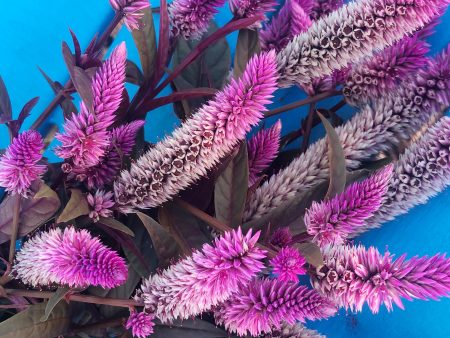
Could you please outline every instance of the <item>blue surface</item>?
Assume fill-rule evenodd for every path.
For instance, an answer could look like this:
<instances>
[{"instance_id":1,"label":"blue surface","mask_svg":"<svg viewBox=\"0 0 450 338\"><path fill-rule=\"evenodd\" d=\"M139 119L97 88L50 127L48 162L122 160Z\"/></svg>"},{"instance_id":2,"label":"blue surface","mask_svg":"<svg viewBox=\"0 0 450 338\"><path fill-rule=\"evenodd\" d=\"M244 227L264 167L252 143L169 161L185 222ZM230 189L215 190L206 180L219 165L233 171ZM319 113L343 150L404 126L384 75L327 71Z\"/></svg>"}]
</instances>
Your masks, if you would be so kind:
<instances>
[{"instance_id":1,"label":"blue surface","mask_svg":"<svg viewBox=\"0 0 450 338\"><path fill-rule=\"evenodd\" d=\"M0 16L0 29L3 33L1 42L0 73L4 80L11 96L14 113L18 114L24 103L34 96L40 96L41 100L33 112L32 117L25 124L26 129L54 96L52 91L35 66L40 65L53 79L64 83L68 78L61 54L61 40L70 41L68 26L73 29L84 47L96 32L101 30L113 14L107 0L89 1L57 0L48 0L44 2L26 1L10 2L3 4ZM439 338L450 337L450 299L444 299L439 302L405 301L406 310L396 309L390 314L383 310L377 315L373 315L366 309L360 314L347 314L343 311L337 316L327 321L307 324L332 338L345 337L362 337L366 338L385 337L430 337ZM450 202L450 191L447 190L427 204L417 207L409 213L357 239L366 245L374 245L383 251L387 244L392 253L399 255L405 252L411 255L431 255L438 252L450 252L450 218L448 214ZM147 120L145 129L147 139L154 142L158 140L175 127L178 122L169 105L165 108L151 113ZM283 115L283 133L297 129L301 118L306 114L305 109L299 109ZM442 49L450 40L450 31L446 25L440 25L436 34L429 40L433 47L433 53ZM294 88L279 93L276 98L278 105L301 99L304 95ZM123 28L115 42L126 40L130 59L138 62L137 52L132 42L131 35ZM4 148L9 142L5 127L0 126L0 147ZM225 8L217 18L219 25L223 25L231 16ZM62 124L61 112L57 110L48 123ZM322 128L315 128L313 135L316 138L323 134ZM227 38L231 45L235 45L236 33ZM449 21L450 15L448 11L442 21ZM268 123L274 122L277 118L271 118ZM330 106L334 103L330 101L325 105ZM345 116L350 116L350 109Z\"/></svg>"}]
</instances>

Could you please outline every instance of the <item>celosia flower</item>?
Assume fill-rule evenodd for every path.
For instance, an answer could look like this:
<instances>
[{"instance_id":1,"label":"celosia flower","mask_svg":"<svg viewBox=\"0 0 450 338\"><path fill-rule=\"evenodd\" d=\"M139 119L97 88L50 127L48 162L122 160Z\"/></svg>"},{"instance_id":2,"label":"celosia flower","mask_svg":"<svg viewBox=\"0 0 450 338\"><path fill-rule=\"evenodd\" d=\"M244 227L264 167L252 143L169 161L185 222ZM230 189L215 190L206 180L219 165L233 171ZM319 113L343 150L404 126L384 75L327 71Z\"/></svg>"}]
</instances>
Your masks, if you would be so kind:
<instances>
[{"instance_id":1,"label":"celosia flower","mask_svg":"<svg viewBox=\"0 0 450 338\"><path fill-rule=\"evenodd\" d=\"M325 336L321 335L316 331L308 329L303 325L299 323L291 325L284 323L279 330L275 330L268 334L263 336L263 338L326 338Z\"/></svg>"},{"instance_id":2,"label":"celosia flower","mask_svg":"<svg viewBox=\"0 0 450 338\"><path fill-rule=\"evenodd\" d=\"M311 12L311 17L315 20L317 20L322 17L334 11L343 6L344 2L344 0L314 0L314 4L311 9L310 14Z\"/></svg>"},{"instance_id":3,"label":"celosia flower","mask_svg":"<svg viewBox=\"0 0 450 338\"><path fill-rule=\"evenodd\" d=\"M25 197L28 196L32 182L40 177L46 170L46 166L37 164L42 158L42 152L44 145L42 138L38 132L34 131L25 131L14 138L11 144L0 158L0 186L5 188L9 192L13 194L19 194Z\"/></svg>"},{"instance_id":4,"label":"celosia flower","mask_svg":"<svg viewBox=\"0 0 450 338\"><path fill-rule=\"evenodd\" d=\"M301 255L297 249L290 247L283 247L278 253L275 257L270 260L270 263L273 268L273 272L277 277L279 279L285 281L298 281L298 275L305 274L306 270L304 266L306 262L305 258Z\"/></svg>"},{"instance_id":5,"label":"celosia flower","mask_svg":"<svg viewBox=\"0 0 450 338\"><path fill-rule=\"evenodd\" d=\"M52 283L68 285L72 287L100 286L104 288L112 288L124 283L127 278L127 267L124 260L114 251L103 245L98 238L93 238L87 230L76 230L72 226L63 230L57 228L46 232L42 232L26 242L16 256L16 262L14 266L16 277L25 283L34 286L45 286Z\"/></svg>"},{"instance_id":6,"label":"celosia flower","mask_svg":"<svg viewBox=\"0 0 450 338\"><path fill-rule=\"evenodd\" d=\"M293 324L299 321L323 319L333 315L336 311L334 305L316 292L315 290L311 290L304 286L297 285L297 283L266 279L256 279L234 293L232 297L218 308L215 313L216 323L223 324L228 331L243 336L249 334L253 336L258 336L265 333L269 333L273 330L279 330L283 322Z\"/></svg>"},{"instance_id":7,"label":"celosia flower","mask_svg":"<svg viewBox=\"0 0 450 338\"><path fill-rule=\"evenodd\" d=\"M405 83L398 90L396 96L378 100L373 107L366 106L350 120L336 129L342 144L346 157L348 170L360 167L362 161L367 160L381 151L389 149L392 143L409 140L414 133L425 124L436 111L441 111L441 105L447 105L450 98L450 60L448 51L430 61L426 70L418 70L415 77ZM294 160L285 168L274 175L253 193L249 197L244 215L244 222L261 217L285 203L289 203L300 191L307 191L329 178L329 167L327 157L327 146L326 139L322 139L309 147L307 151Z\"/></svg>"},{"instance_id":8,"label":"celosia flower","mask_svg":"<svg viewBox=\"0 0 450 338\"><path fill-rule=\"evenodd\" d=\"M267 169L278 154L280 145L281 129L281 121L279 120L270 128L261 130L247 142L249 174L249 186L255 185L261 173L266 169Z\"/></svg>"},{"instance_id":9,"label":"celosia flower","mask_svg":"<svg viewBox=\"0 0 450 338\"><path fill-rule=\"evenodd\" d=\"M244 236L240 228L226 233L221 237L215 239L212 245L204 244L202 249L173 265L161 273L151 276L145 280L137 297L144 301L146 309L155 314L163 322L171 322L177 318L186 319L208 310L229 298L231 294L239 289L264 268L262 261L265 256L265 252L256 247L259 233L252 236L251 230Z\"/></svg>"},{"instance_id":10,"label":"celosia flower","mask_svg":"<svg viewBox=\"0 0 450 338\"><path fill-rule=\"evenodd\" d=\"M354 311L361 311L365 302L373 313L377 313L381 305L385 305L388 311L393 310L393 303L403 309L401 298L409 300L418 299L437 299L444 296L449 296L450 288L450 260L439 254L432 257L414 257L409 260L403 255L395 260L387 251L383 256L374 246L367 249L362 246L353 247L349 246L326 247L324 251L324 265L317 269L317 273L311 276L313 286L339 306Z\"/></svg>"},{"instance_id":11,"label":"celosia flower","mask_svg":"<svg viewBox=\"0 0 450 338\"><path fill-rule=\"evenodd\" d=\"M412 33L421 28L440 13L440 9L448 4L448 0L413 1L407 2L403 0L362 0L355 2L351 2L315 22L308 31L302 34L295 36L289 44L277 54L278 65L281 86L288 86L293 83L306 84L310 83L313 78L320 78L330 74L335 70L339 70L372 54L374 50L379 50L400 40L404 35Z\"/></svg>"},{"instance_id":12,"label":"celosia flower","mask_svg":"<svg viewBox=\"0 0 450 338\"><path fill-rule=\"evenodd\" d=\"M321 246L328 244L342 244L351 233L365 225L365 220L371 217L381 206L391 178L393 166L391 164L370 177L360 182L353 183L342 193L337 195L330 200L319 202L313 202L311 206L305 214L304 219L308 234L314 236L314 241Z\"/></svg>"},{"instance_id":13,"label":"celosia flower","mask_svg":"<svg viewBox=\"0 0 450 338\"><path fill-rule=\"evenodd\" d=\"M124 17L123 21L129 30L134 30L139 29L139 21L143 15L142 10L150 6L149 0L110 0L111 5L115 11L121 11Z\"/></svg>"},{"instance_id":14,"label":"celosia flower","mask_svg":"<svg viewBox=\"0 0 450 338\"><path fill-rule=\"evenodd\" d=\"M222 7L226 0L175 0L169 5L168 9L172 28L172 33L174 37L181 35L184 39L196 38L200 38L202 34L206 32L213 16L218 12L216 8Z\"/></svg>"},{"instance_id":15,"label":"celosia flower","mask_svg":"<svg viewBox=\"0 0 450 338\"><path fill-rule=\"evenodd\" d=\"M243 18L247 18L257 16L264 16L266 13L274 11L277 4L276 0L230 0L229 3L231 11L236 17Z\"/></svg>"},{"instance_id":16,"label":"celosia flower","mask_svg":"<svg viewBox=\"0 0 450 338\"><path fill-rule=\"evenodd\" d=\"M285 247L291 244L293 238L291 233L288 227L281 227L274 231L270 240L270 244L281 248Z\"/></svg>"},{"instance_id":17,"label":"celosia flower","mask_svg":"<svg viewBox=\"0 0 450 338\"><path fill-rule=\"evenodd\" d=\"M102 217L110 217L113 213L111 209L114 205L113 196L113 192L105 192L101 190L95 191L95 195L89 194L87 195L87 199L90 209L89 217L96 222Z\"/></svg>"},{"instance_id":18,"label":"celosia flower","mask_svg":"<svg viewBox=\"0 0 450 338\"><path fill-rule=\"evenodd\" d=\"M257 55L250 60L245 71L240 80L234 80L198 111L169 137L157 144L132 164L130 171L123 171L120 178L116 180L114 185L116 200L122 212L129 212L136 208L148 208L158 206L206 174L207 170L213 168L225 155L230 153L253 125L257 124L266 109L264 105L269 103L276 86L277 75L276 70L275 53L271 51Z\"/></svg>"},{"instance_id":19,"label":"celosia flower","mask_svg":"<svg viewBox=\"0 0 450 338\"><path fill-rule=\"evenodd\" d=\"M125 325L125 328L131 330L133 337L140 338L146 338L154 332L153 327L155 326L153 321L155 316L153 314L149 314L145 312L140 312L132 311Z\"/></svg>"},{"instance_id":20,"label":"celosia flower","mask_svg":"<svg viewBox=\"0 0 450 338\"><path fill-rule=\"evenodd\" d=\"M389 47L369 60L353 67L346 80L343 92L347 101L354 105L360 105L368 102L391 94L395 89L399 83L407 78L419 68L424 68L427 64L426 54L429 49L427 44L416 36L405 38L391 47Z\"/></svg>"}]
</instances>

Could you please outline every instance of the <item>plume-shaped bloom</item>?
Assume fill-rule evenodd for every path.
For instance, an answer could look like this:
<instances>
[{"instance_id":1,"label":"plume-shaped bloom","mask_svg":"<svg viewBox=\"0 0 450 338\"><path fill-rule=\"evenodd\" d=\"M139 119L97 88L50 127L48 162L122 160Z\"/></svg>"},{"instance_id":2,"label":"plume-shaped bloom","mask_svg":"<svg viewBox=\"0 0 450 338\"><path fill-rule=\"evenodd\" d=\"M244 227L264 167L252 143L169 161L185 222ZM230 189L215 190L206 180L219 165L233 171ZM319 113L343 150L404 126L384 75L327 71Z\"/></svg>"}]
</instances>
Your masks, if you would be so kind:
<instances>
[{"instance_id":1,"label":"plume-shaped bloom","mask_svg":"<svg viewBox=\"0 0 450 338\"><path fill-rule=\"evenodd\" d=\"M87 195L87 199L89 206L90 210L89 217L96 222L102 217L108 217L112 216L113 212L111 209L114 205L113 196L114 196L112 192L106 192L101 190L97 190L94 195L90 194Z\"/></svg>"},{"instance_id":2,"label":"plume-shaped bloom","mask_svg":"<svg viewBox=\"0 0 450 338\"><path fill-rule=\"evenodd\" d=\"M318 20L320 18L338 9L343 6L344 2L344 0L314 0L314 3L310 11L311 15L311 16L314 20Z\"/></svg>"},{"instance_id":3,"label":"plume-shaped bloom","mask_svg":"<svg viewBox=\"0 0 450 338\"><path fill-rule=\"evenodd\" d=\"M337 195L330 200L319 202L313 202L311 206L305 214L304 219L308 234L314 236L314 241L321 246L329 244L342 244L350 234L352 234L355 230L365 225L365 221L372 216L381 206L385 195L387 191L392 174L393 165L390 165L370 177L360 182L356 182L352 184L342 193Z\"/></svg>"},{"instance_id":4,"label":"plume-shaped bloom","mask_svg":"<svg viewBox=\"0 0 450 338\"><path fill-rule=\"evenodd\" d=\"M124 17L123 21L129 30L134 30L139 29L140 25L139 26L139 21L143 15L142 10L150 6L149 0L110 0L111 5L115 11L121 11Z\"/></svg>"},{"instance_id":5,"label":"plume-shaped bloom","mask_svg":"<svg viewBox=\"0 0 450 338\"><path fill-rule=\"evenodd\" d=\"M177 318L186 319L211 309L227 299L264 268L262 261L266 253L255 246L260 235L258 233L253 236L251 230L244 236L240 228L226 233L221 237L215 239L212 245L204 244L201 250L195 252L190 256L173 265L161 273L151 276L145 280L137 297L144 301L146 309L155 314L163 322L171 322Z\"/></svg>"},{"instance_id":6,"label":"plume-shaped bloom","mask_svg":"<svg viewBox=\"0 0 450 338\"><path fill-rule=\"evenodd\" d=\"M34 131L25 131L14 138L11 144L0 158L0 186L5 188L9 192L13 194L19 194L26 197L29 193L32 182L40 177L46 170L46 166L37 164L42 158L42 153L44 145L42 138L38 132Z\"/></svg>"},{"instance_id":7,"label":"plume-shaped bloom","mask_svg":"<svg viewBox=\"0 0 450 338\"><path fill-rule=\"evenodd\" d=\"M307 84L313 79L331 75L333 71L345 68L348 64L357 62L377 51L391 45L405 36L423 27L439 14L442 8L448 4L448 0L432 0L428 1L418 0L407 1L401 0L362 0L348 3L330 14L316 21L307 32L294 37L290 43L277 54L278 65L281 86L289 86L294 83Z\"/></svg>"},{"instance_id":8,"label":"plume-shaped bloom","mask_svg":"<svg viewBox=\"0 0 450 338\"><path fill-rule=\"evenodd\" d=\"M222 7L226 0L174 0L169 6L168 8L172 30L172 34L174 37L181 36L186 39L195 38L200 38L202 34L206 32L211 20L216 13L218 13L217 8Z\"/></svg>"},{"instance_id":9,"label":"plume-shaped bloom","mask_svg":"<svg viewBox=\"0 0 450 338\"><path fill-rule=\"evenodd\" d=\"M274 11L277 4L276 0L230 0L229 3L231 11L236 17L247 18L256 16L260 16L265 17L266 13Z\"/></svg>"},{"instance_id":10,"label":"plume-shaped bloom","mask_svg":"<svg viewBox=\"0 0 450 338\"><path fill-rule=\"evenodd\" d=\"M347 101L354 105L360 105L368 102L391 94L396 88L400 82L411 76L418 68L424 68L427 64L426 54L429 49L427 44L416 36L412 37L406 37L394 45L387 48L369 60L353 67L346 80L343 92Z\"/></svg>"},{"instance_id":11,"label":"plume-shaped bloom","mask_svg":"<svg viewBox=\"0 0 450 338\"><path fill-rule=\"evenodd\" d=\"M155 317L153 314L149 314L145 312L140 312L132 311L125 325L125 329L131 330L133 337L140 338L146 338L154 332L153 327L155 326L153 321Z\"/></svg>"},{"instance_id":12,"label":"plume-shaped bloom","mask_svg":"<svg viewBox=\"0 0 450 338\"><path fill-rule=\"evenodd\" d=\"M276 87L277 76L275 58L275 53L271 51L257 55L250 60L248 65L240 80L234 80L205 105L179 128L175 130L172 136L157 144L134 163L129 171L123 171L120 178L115 181L115 192L116 200L122 212L128 212L136 208L146 208L158 206L198 179L206 174L207 170L212 168L242 140L253 125L257 124L266 109L264 105L268 104Z\"/></svg>"},{"instance_id":13,"label":"plume-shaped bloom","mask_svg":"<svg viewBox=\"0 0 450 338\"><path fill-rule=\"evenodd\" d=\"M278 154L280 145L281 131L281 121L279 120L270 128L261 130L247 142L249 174L249 186L255 185L261 173L266 169L267 169Z\"/></svg>"},{"instance_id":14,"label":"plume-shaped bloom","mask_svg":"<svg viewBox=\"0 0 450 338\"><path fill-rule=\"evenodd\" d=\"M292 242L293 237L288 227L282 227L275 230L271 237L270 242L271 245L276 246L282 248L290 245Z\"/></svg>"},{"instance_id":15,"label":"plume-shaped bloom","mask_svg":"<svg viewBox=\"0 0 450 338\"><path fill-rule=\"evenodd\" d=\"M414 257L409 260L403 255L395 260L387 251L383 256L374 246L367 249L362 246L334 246L324 248L324 265L317 268L317 273L310 277L315 288L339 306L354 311L360 311L366 302L373 313L377 313L381 305L385 305L388 311L393 310L393 303L403 309L401 298L409 300L418 299L426 300L449 296L450 288L450 260L443 255L438 254L432 257Z\"/></svg>"},{"instance_id":16,"label":"plume-shaped bloom","mask_svg":"<svg viewBox=\"0 0 450 338\"><path fill-rule=\"evenodd\" d=\"M57 228L46 232L42 232L26 242L16 256L16 262L14 266L14 271L18 279L33 286L45 286L52 283L69 285L71 287L100 286L104 288L112 288L124 283L127 278L127 267L124 260L114 251L103 245L98 238L93 238L87 230L76 230L72 226L63 230Z\"/></svg>"},{"instance_id":17,"label":"plume-shaped bloom","mask_svg":"<svg viewBox=\"0 0 450 338\"><path fill-rule=\"evenodd\" d=\"M244 287L235 292L232 297L219 307L215 313L216 323L223 324L228 331L243 336L249 334L253 336L258 336L265 333L270 333L274 330L279 330L285 321L289 324L293 324L299 321L323 319L333 315L336 311L334 305L316 292L296 283L283 281L276 279L272 280L268 279L255 279Z\"/></svg>"},{"instance_id":18,"label":"plume-shaped bloom","mask_svg":"<svg viewBox=\"0 0 450 338\"><path fill-rule=\"evenodd\" d=\"M263 336L263 338L327 338L316 331L308 329L302 324L298 323L292 325L284 323L279 330L275 330L268 334Z\"/></svg>"},{"instance_id":19,"label":"plume-shaped bloom","mask_svg":"<svg viewBox=\"0 0 450 338\"><path fill-rule=\"evenodd\" d=\"M306 260L299 252L298 250L292 247L283 247L278 253L275 257L270 260L270 263L273 268L273 272L277 277L279 279L285 281L298 281L298 275L305 274L306 270L304 267Z\"/></svg>"},{"instance_id":20,"label":"plume-shaped bloom","mask_svg":"<svg viewBox=\"0 0 450 338\"><path fill-rule=\"evenodd\" d=\"M373 107L368 105L346 123L336 129L344 150L347 168L351 170L359 167L364 160L368 160L381 151L390 149L397 142L408 141L419 128L428 123L430 116L442 110L441 105L448 105L450 97L450 61L448 49L443 53L430 62L426 70L418 70L416 76L402 85L395 96L377 100ZM329 166L327 156L327 146L326 139L322 139L309 147L307 151L291 162L288 166L266 181L249 197L244 215L244 221L249 221L264 215L297 197L299 192L307 191L329 178Z\"/></svg>"}]
</instances>

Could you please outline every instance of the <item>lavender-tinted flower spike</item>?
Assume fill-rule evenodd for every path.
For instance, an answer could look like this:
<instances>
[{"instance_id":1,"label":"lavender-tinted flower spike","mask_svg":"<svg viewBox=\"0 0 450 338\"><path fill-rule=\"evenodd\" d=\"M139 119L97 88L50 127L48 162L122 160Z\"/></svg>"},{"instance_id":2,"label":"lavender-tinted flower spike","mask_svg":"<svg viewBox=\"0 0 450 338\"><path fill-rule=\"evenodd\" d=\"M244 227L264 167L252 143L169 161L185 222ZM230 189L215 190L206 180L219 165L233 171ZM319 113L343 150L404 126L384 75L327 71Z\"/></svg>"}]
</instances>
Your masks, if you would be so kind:
<instances>
[{"instance_id":1,"label":"lavender-tinted flower spike","mask_svg":"<svg viewBox=\"0 0 450 338\"><path fill-rule=\"evenodd\" d=\"M30 193L29 189L33 181L39 178L46 170L46 166L37 164L42 158L42 152L44 145L42 138L38 132L34 131L25 131L14 138L11 144L0 158L0 186L6 188L7 191L13 194L19 194L25 197Z\"/></svg>"},{"instance_id":2,"label":"lavender-tinted flower spike","mask_svg":"<svg viewBox=\"0 0 450 338\"><path fill-rule=\"evenodd\" d=\"M315 201L307 211L304 218L305 223L308 233L314 237L314 241L321 246L329 244L342 244L349 235L365 225L365 221L373 215L381 206L389 184L392 174L393 166L389 165L367 179L352 184L342 193L337 195L330 200L317 203Z\"/></svg>"},{"instance_id":3,"label":"lavender-tinted flower spike","mask_svg":"<svg viewBox=\"0 0 450 338\"><path fill-rule=\"evenodd\" d=\"M13 270L18 279L33 286L45 286L53 283L67 285L73 287L100 286L104 288L112 288L124 283L127 278L127 267L123 258L105 246L96 238L92 237L87 230L77 230L71 227L63 230L57 228L37 235L25 243L22 248L17 254Z\"/></svg>"},{"instance_id":4,"label":"lavender-tinted flower spike","mask_svg":"<svg viewBox=\"0 0 450 338\"><path fill-rule=\"evenodd\" d=\"M154 332L153 327L155 326L153 321L155 316L153 314L149 314L144 312L140 312L132 311L125 325L125 328L131 330L133 337L138 338L146 338Z\"/></svg>"},{"instance_id":5,"label":"lavender-tinted flower spike","mask_svg":"<svg viewBox=\"0 0 450 338\"><path fill-rule=\"evenodd\" d=\"M416 36L412 37L406 37L391 47L389 47L369 60L353 67L347 78L343 91L347 101L354 105L359 105L367 103L371 100L380 98L391 94L400 82L411 76L418 68L424 68L427 64L426 54L429 49L427 44Z\"/></svg>"},{"instance_id":6,"label":"lavender-tinted flower spike","mask_svg":"<svg viewBox=\"0 0 450 338\"><path fill-rule=\"evenodd\" d=\"M281 121L279 120L270 128L261 130L247 142L249 173L249 186L254 185L257 181L260 174L271 165L271 162L277 157L280 145L281 127Z\"/></svg>"},{"instance_id":7,"label":"lavender-tinted flower spike","mask_svg":"<svg viewBox=\"0 0 450 338\"><path fill-rule=\"evenodd\" d=\"M89 206L90 210L89 217L96 222L102 217L110 217L113 213L111 209L114 205L113 196L113 192L106 192L99 190L93 195L88 193L87 199Z\"/></svg>"},{"instance_id":8,"label":"lavender-tinted flower spike","mask_svg":"<svg viewBox=\"0 0 450 338\"><path fill-rule=\"evenodd\" d=\"M312 283L317 290L339 306L356 311L360 311L366 302L373 313L377 313L381 305L385 305L388 311L393 310L393 303L403 309L401 298L409 300L418 299L426 300L449 296L450 290L450 260L443 255L436 255L432 257L415 257L406 261L406 254L395 260L387 251L383 256L374 246L367 249L362 246L353 247L349 246L336 246L324 248L324 265L317 268L317 273L311 276Z\"/></svg>"},{"instance_id":9,"label":"lavender-tinted flower spike","mask_svg":"<svg viewBox=\"0 0 450 338\"><path fill-rule=\"evenodd\" d=\"M274 11L277 4L276 0L230 0L229 3L231 11L236 17L245 18L257 16L259 15L262 16L266 13Z\"/></svg>"},{"instance_id":10,"label":"lavender-tinted flower spike","mask_svg":"<svg viewBox=\"0 0 450 338\"><path fill-rule=\"evenodd\" d=\"M144 301L146 310L153 313L163 322L171 322L177 318L184 319L200 314L211 309L229 298L231 294L241 288L265 267L262 261L265 257L265 252L256 247L259 233L252 236L251 230L244 236L240 228L226 233L222 237L216 238L212 245L204 244L202 249L193 253L191 257L186 258L173 265L161 273L154 275L143 281L141 289L136 297Z\"/></svg>"},{"instance_id":11,"label":"lavender-tinted flower spike","mask_svg":"<svg viewBox=\"0 0 450 338\"><path fill-rule=\"evenodd\" d=\"M292 325L284 323L279 330L275 330L269 334L263 336L263 338L327 338L316 331L308 329L302 324L298 323Z\"/></svg>"},{"instance_id":12,"label":"lavender-tinted flower spike","mask_svg":"<svg viewBox=\"0 0 450 338\"><path fill-rule=\"evenodd\" d=\"M215 313L216 323L223 324L228 331L243 336L248 334L256 336L278 330L282 327L283 322L294 325L297 321L314 320L322 319L334 315L336 309L334 305L316 292L315 290L311 290L304 286L297 285L297 283L266 279L255 279L244 287L240 289L227 301L218 308Z\"/></svg>"},{"instance_id":13,"label":"lavender-tinted flower spike","mask_svg":"<svg viewBox=\"0 0 450 338\"><path fill-rule=\"evenodd\" d=\"M360 0L362 1L351 2L315 22L308 31L295 37L277 56L280 79L280 86L286 87L294 83L305 84L310 83L312 79L331 75L333 71L341 69L370 55L375 51L382 49L398 41L406 35L412 33L421 28L439 14L441 9L448 4L449 0L435 0L427 1L417 0L405 2L404 0Z\"/></svg>"},{"instance_id":14,"label":"lavender-tinted flower spike","mask_svg":"<svg viewBox=\"0 0 450 338\"><path fill-rule=\"evenodd\" d=\"M218 12L216 9L224 5L225 0L174 0L168 7L169 14L172 27L172 34L174 37L181 36L186 39L195 38L200 38L202 34L206 32L210 22L214 15Z\"/></svg>"},{"instance_id":15,"label":"lavender-tinted flower spike","mask_svg":"<svg viewBox=\"0 0 450 338\"><path fill-rule=\"evenodd\" d=\"M276 87L277 76L275 58L275 53L271 51L257 55L250 60L248 65L240 80L234 80L205 105L190 119L174 132L172 136L159 143L131 165L131 169L123 172L114 185L116 200L122 212L129 212L136 208L148 208L157 206L168 200L202 176L210 169L216 165L221 158L232 151L238 142L243 139L252 126L257 124L266 109L264 105L268 104Z\"/></svg>"},{"instance_id":16,"label":"lavender-tinted flower spike","mask_svg":"<svg viewBox=\"0 0 450 338\"><path fill-rule=\"evenodd\" d=\"M124 17L123 21L129 30L134 30L139 29L139 21L143 15L142 10L150 6L149 0L110 0L111 5L115 11L121 11Z\"/></svg>"}]
</instances>

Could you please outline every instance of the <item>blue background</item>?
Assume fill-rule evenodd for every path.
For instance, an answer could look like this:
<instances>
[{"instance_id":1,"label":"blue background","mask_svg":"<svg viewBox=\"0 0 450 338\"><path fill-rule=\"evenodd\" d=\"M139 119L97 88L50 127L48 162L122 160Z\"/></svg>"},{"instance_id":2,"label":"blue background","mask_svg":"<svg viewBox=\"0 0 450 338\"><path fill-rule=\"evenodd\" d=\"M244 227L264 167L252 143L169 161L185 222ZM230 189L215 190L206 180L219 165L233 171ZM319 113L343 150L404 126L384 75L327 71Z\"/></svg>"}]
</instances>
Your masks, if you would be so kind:
<instances>
[{"instance_id":1,"label":"blue background","mask_svg":"<svg viewBox=\"0 0 450 338\"><path fill-rule=\"evenodd\" d=\"M6 83L12 102L14 113L18 114L23 105L32 97L37 96L41 98L31 117L25 122L24 129L30 126L35 118L53 98L53 92L35 66L40 66L52 79L64 83L69 78L61 55L61 44L63 40L71 42L68 27L73 28L84 48L94 34L104 28L113 14L107 0L85 1L61 0L33 1L29 0L3 3L0 15L0 28L2 32L0 62L0 74ZM373 316L366 307L362 313L356 314L340 312L338 316L323 322L308 323L309 327L315 328L329 337L363 337L367 338L384 337L450 337L450 299L443 299L439 301L405 301L406 310L395 309L391 314L384 310ZM366 245L373 245L383 251L387 245L392 253L399 255L406 252L410 255L433 255L434 253L450 251L450 219L449 215L450 191L448 189L428 202L428 204L416 207L410 213L360 237L359 240ZM149 114L145 129L147 139L153 142L158 141L179 123L169 106ZM447 25L441 23L436 33L429 41L432 46L432 53L442 50L450 40L450 31ZM306 115L306 108L285 113L283 117L283 133L298 129L300 119ZM304 98L304 94L294 88L277 93L275 106ZM115 44L123 40L127 42L129 58L138 63L138 56L129 33L123 28L115 40ZM62 124L61 110L57 110L41 130L43 134L50 123ZM0 126L0 148L7 147L9 137L4 126ZM216 19L220 26L231 17L226 5ZM227 38L231 46L235 45L237 34L232 34ZM313 137L323 136L323 130L319 127L314 130ZM450 13L448 10L442 21L450 21ZM329 100L323 107L329 107L337 101ZM344 110L344 117L349 117L353 112ZM273 123L277 118L272 118L267 123ZM131 85L129 88L132 92L136 89ZM158 2L154 0L154 5L158 7ZM55 160L48 151L49 158Z\"/></svg>"}]
</instances>

